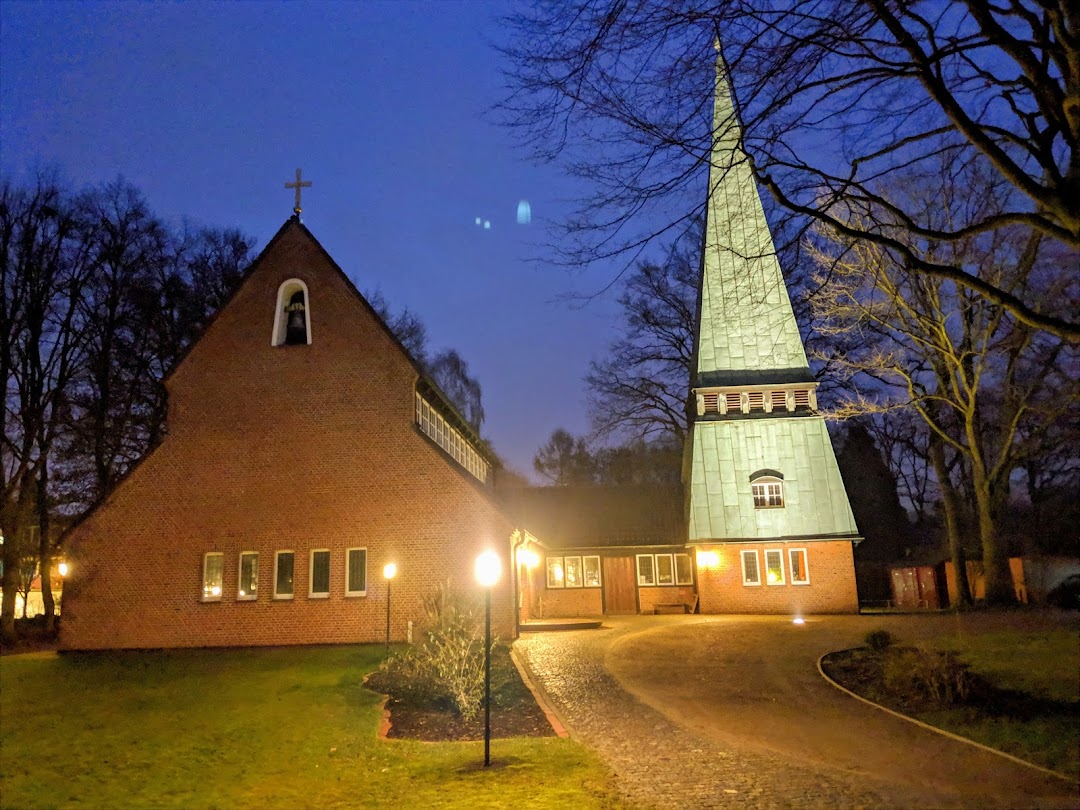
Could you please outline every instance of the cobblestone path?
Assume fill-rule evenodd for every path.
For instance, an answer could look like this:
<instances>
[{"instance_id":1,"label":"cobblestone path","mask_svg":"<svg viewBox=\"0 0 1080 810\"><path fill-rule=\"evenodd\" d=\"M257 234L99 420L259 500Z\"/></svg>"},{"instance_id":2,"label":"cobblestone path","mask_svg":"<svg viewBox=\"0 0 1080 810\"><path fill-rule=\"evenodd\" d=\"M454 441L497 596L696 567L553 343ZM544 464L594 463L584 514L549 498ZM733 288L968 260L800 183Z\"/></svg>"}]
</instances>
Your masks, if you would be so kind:
<instances>
[{"instance_id":1,"label":"cobblestone path","mask_svg":"<svg viewBox=\"0 0 1080 810\"><path fill-rule=\"evenodd\" d=\"M781 756L728 749L677 724L627 694L603 666L604 654L613 641L631 628L625 625L614 629L524 634L514 646L573 734L600 752L609 764L627 803L636 808L694 808L699 807L824 808L882 806L887 803L875 792L857 789L841 778L791 764Z\"/></svg>"},{"instance_id":2,"label":"cobblestone path","mask_svg":"<svg viewBox=\"0 0 1080 810\"><path fill-rule=\"evenodd\" d=\"M863 617L829 617L797 631L778 617L639 616L607 619L603 629L523 634L514 647L573 736L597 750L610 766L625 803L632 808L756 807L797 808L1080 807L1076 786L918 727L854 700L823 681L815 668L819 654L859 644L865 629ZM905 617L904 632L936 633L949 626Z\"/></svg>"}]
</instances>

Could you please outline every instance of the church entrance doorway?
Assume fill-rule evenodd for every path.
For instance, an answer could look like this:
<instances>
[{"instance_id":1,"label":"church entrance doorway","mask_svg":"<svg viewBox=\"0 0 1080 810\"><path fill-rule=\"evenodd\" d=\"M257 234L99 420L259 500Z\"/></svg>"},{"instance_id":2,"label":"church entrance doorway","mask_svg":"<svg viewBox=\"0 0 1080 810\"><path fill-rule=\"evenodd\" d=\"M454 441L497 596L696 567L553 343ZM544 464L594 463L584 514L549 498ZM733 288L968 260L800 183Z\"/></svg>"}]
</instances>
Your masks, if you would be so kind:
<instances>
[{"instance_id":1,"label":"church entrance doorway","mask_svg":"<svg viewBox=\"0 0 1080 810\"><path fill-rule=\"evenodd\" d=\"M634 557L603 557L604 585L604 614L634 614L638 612L636 593Z\"/></svg>"}]
</instances>

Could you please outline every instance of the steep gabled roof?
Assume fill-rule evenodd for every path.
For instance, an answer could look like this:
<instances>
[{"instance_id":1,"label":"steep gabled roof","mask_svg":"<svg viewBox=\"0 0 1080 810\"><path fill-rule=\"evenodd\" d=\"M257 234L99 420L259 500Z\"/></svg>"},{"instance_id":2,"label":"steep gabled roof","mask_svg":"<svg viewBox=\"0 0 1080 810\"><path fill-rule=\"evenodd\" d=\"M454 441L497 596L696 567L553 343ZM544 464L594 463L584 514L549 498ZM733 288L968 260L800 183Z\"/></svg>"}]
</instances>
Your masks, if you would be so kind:
<instances>
[{"instance_id":1,"label":"steep gabled roof","mask_svg":"<svg viewBox=\"0 0 1080 810\"><path fill-rule=\"evenodd\" d=\"M246 270L226 300L208 321L196 339L191 342L166 376L167 382L183 363L194 347L253 275L257 272L265 257L270 254L279 240L291 229L297 229L314 244L332 268L409 361L419 377L419 388L424 395L434 400L434 404L451 424L465 435L476 450L493 466L499 462L486 443L444 392L402 343L333 258L297 215L292 215L279 229Z\"/></svg>"},{"instance_id":2,"label":"steep gabled roof","mask_svg":"<svg viewBox=\"0 0 1080 810\"><path fill-rule=\"evenodd\" d=\"M537 487L502 493L509 513L550 549L671 545L684 545L686 536L682 491L679 485L664 486L632 486L610 487L597 486Z\"/></svg>"}]
</instances>

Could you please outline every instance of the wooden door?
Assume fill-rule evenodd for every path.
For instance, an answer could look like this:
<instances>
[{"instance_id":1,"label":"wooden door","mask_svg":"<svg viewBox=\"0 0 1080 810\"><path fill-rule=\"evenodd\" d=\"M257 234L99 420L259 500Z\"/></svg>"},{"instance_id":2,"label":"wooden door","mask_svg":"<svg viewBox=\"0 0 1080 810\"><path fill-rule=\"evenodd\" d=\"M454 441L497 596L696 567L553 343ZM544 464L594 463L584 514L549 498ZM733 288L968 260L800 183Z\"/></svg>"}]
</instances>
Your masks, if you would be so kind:
<instances>
[{"instance_id":1,"label":"wooden door","mask_svg":"<svg viewBox=\"0 0 1080 810\"><path fill-rule=\"evenodd\" d=\"M638 613L634 557L625 557L603 557L603 568L604 610L606 614L615 614Z\"/></svg>"}]
</instances>

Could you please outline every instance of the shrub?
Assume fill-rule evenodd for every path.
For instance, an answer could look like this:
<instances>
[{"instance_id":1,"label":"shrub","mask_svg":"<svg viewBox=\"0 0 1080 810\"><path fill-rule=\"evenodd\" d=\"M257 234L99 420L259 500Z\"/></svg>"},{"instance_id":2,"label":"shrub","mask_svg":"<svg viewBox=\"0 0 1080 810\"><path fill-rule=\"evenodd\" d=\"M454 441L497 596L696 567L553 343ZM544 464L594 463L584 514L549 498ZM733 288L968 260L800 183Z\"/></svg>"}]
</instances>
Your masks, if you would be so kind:
<instances>
[{"instance_id":1,"label":"shrub","mask_svg":"<svg viewBox=\"0 0 1080 810\"><path fill-rule=\"evenodd\" d=\"M484 634L483 613L478 603L467 599L447 582L422 598L426 621L421 629L423 641L416 647L388 659L371 682L374 687L384 689L397 697L444 705L470 721L481 708L484 688Z\"/></svg>"},{"instance_id":2,"label":"shrub","mask_svg":"<svg viewBox=\"0 0 1080 810\"><path fill-rule=\"evenodd\" d=\"M889 648L893 642L893 637L887 630L881 629L877 629L866 634L864 641L866 647L873 651L881 652Z\"/></svg>"},{"instance_id":3,"label":"shrub","mask_svg":"<svg viewBox=\"0 0 1080 810\"><path fill-rule=\"evenodd\" d=\"M935 707L947 707L964 701L971 691L972 681L967 665L959 660L954 652L942 653L910 648L891 651L884 661L883 677L886 688L895 695L909 702L929 705Z\"/></svg>"}]
</instances>

